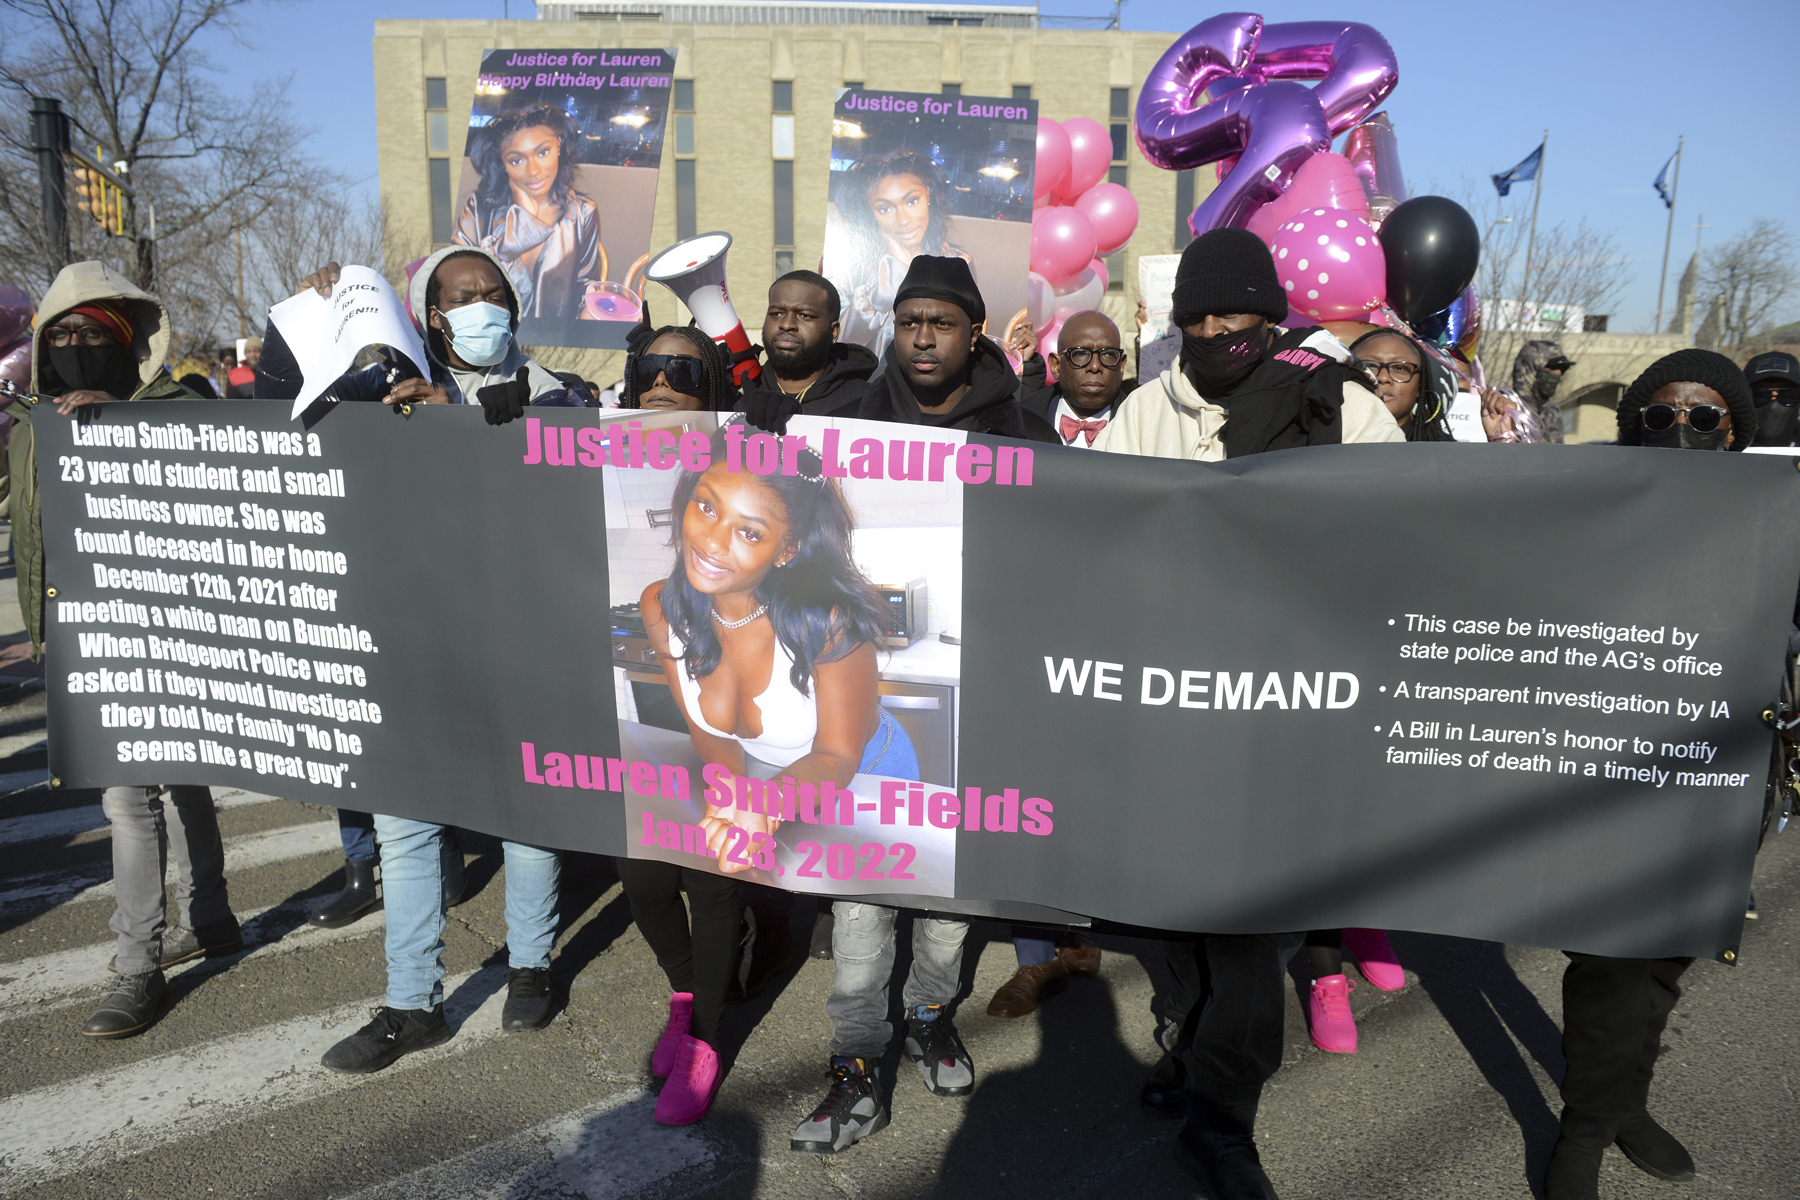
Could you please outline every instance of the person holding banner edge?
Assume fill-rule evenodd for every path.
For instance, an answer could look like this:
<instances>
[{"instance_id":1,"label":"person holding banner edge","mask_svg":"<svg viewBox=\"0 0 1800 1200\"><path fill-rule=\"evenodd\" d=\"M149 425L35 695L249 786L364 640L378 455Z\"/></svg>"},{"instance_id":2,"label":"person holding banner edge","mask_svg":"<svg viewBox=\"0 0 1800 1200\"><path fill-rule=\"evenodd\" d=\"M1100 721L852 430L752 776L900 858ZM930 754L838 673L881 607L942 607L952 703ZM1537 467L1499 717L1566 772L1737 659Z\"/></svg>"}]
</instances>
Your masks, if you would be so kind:
<instances>
[{"instance_id":1,"label":"person holding banner edge","mask_svg":"<svg viewBox=\"0 0 1800 1200\"><path fill-rule=\"evenodd\" d=\"M1183 333L1182 350L1171 368L1124 399L1094 443L1101 450L1208 462L1307 445L1403 441L1405 436L1343 344L1321 327L1280 328L1289 306L1267 245L1247 230L1219 227L1196 238L1182 253L1172 294L1172 320ZM1186 1118L1177 1146L1210 1200L1274 1200L1275 1190L1256 1153L1254 1126L1263 1085L1281 1065L1287 963L1303 942L1302 932L1253 935L1205 935L1169 940L1164 945L1175 986L1164 1007L1158 1038L1166 1054L1143 1091L1146 1104L1165 1108L1185 1091Z\"/></svg>"}]
</instances>

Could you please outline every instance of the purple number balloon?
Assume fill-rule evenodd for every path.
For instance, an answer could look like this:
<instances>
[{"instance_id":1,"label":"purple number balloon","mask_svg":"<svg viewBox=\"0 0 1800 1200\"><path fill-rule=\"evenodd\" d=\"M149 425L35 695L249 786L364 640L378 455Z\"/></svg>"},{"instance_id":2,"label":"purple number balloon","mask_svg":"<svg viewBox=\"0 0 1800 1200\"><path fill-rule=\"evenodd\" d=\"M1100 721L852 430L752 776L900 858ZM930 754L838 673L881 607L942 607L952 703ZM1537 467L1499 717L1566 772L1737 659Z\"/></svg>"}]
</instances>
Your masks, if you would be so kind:
<instances>
[{"instance_id":1,"label":"purple number balloon","mask_svg":"<svg viewBox=\"0 0 1800 1200\"><path fill-rule=\"evenodd\" d=\"M1195 235L1220 226L1243 226L1258 207L1283 193L1302 162L1329 147L1332 137L1370 115L1399 81L1393 49L1372 26L1343 22L1264 23L1258 14L1226 13L1205 20L1178 39L1153 68L1142 89L1136 115L1136 137L1144 157L1161 168L1181 170L1236 157L1227 175L1188 220ZM1215 83L1246 84L1199 106L1200 95ZM1320 81L1314 89L1297 83L1301 79Z\"/></svg>"}]
</instances>

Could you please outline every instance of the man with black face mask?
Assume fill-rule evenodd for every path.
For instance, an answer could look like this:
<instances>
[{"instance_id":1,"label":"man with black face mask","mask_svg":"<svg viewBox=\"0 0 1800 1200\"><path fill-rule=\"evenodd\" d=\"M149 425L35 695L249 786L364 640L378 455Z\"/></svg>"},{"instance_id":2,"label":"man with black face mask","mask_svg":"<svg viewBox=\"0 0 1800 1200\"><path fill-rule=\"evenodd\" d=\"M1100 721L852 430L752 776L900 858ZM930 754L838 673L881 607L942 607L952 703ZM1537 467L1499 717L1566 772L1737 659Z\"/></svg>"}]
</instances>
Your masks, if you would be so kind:
<instances>
[{"instance_id":1,"label":"man with black face mask","mask_svg":"<svg viewBox=\"0 0 1800 1200\"><path fill-rule=\"evenodd\" d=\"M1244 229L1212 229L1188 245L1179 265L1172 296L1174 321L1184 334L1177 363L1121 401L1093 445L1100 450L1211 462L1278 449L1353 442L1404 442L1404 434L1341 342L1322 328L1279 329L1288 312L1287 298L1265 243ZM1160 1013L1158 1039L1165 1053L1140 1095L1146 1107L1187 1112L1177 1145L1211 1200L1273 1200L1276 1191L1261 1166L1253 1135L1262 1087L1280 1066L1283 1052L1287 962L1302 945L1303 932L1257 935L1176 935L1164 944L1173 984Z\"/></svg>"},{"instance_id":2,"label":"man with black face mask","mask_svg":"<svg viewBox=\"0 0 1800 1200\"><path fill-rule=\"evenodd\" d=\"M143 784L105 788L101 805L111 827L115 911L110 924L117 935L114 984L80 1031L86 1038L108 1040L132 1036L151 1025L169 993L162 968L188 959L232 952L244 945L240 927L229 906L221 840L210 792L206 787ZM167 317L160 302L99 262L81 262L60 271L45 296L33 341L32 392L53 398L57 412L66 416L83 406L141 400L197 398L164 370L170 339ZM35 466L34 414L27 405L16 404L8 458L17 492L13 514L20 601L36 658L42 650L45 621L42 534ZM173 856L177 866L177 920L169 922L164 887L164 857ZM58 636L65 657L72 651L73 629Z\"/></svg>"},{"instance_id":3,"label":"man with black face mask","mask_svg":"<svg viewBox=\"0 0 1800 1200\"><path fill-rule=\"evenodd\" d=\"M1577 364L1564 354L1558 342L1548 340L1535 339L1526 342L1516 356L1513 371L1513 390L1538 416L1542 424L1546 441L1561 444L1564 440L1563 414L1554 397L1565 374Z\"/></svg>"},{"instance_id":4,"label":"man with black face mask","mask_svg":"<svg viewBox=\"0 0 1800 1200\"><path fill-rule=\"evenodd\" d=\"M779 278L770 289L762 336L768 369L743 389L744 411L751 424L778 434L786 433L787 418L800 414L826 416L852 414L879 363L874 354L859 344L839 342L841 298L835 286L821 274L798 269Z\"/></svg>"},{"instance_id":5,"label":"man with black face mask","mask_svg":"<svg viewBox=\"0 0 1800 1200\"><path fill-rule=\"evenodd\" d=\"M1300 446L1374 441L1403 441L1403 435L1339 340L1318 326L1284 329L1275 324L1288 316L1288 302L1266 245L1249 231L1228 228L1209 231L1184 249L1172 295L1174 321L1183 333L1183 350L1170 368L1116 405L1114 418L1094 441L1095 449L1208 461Z\"/></svg>"},{"instance_id":6,"label":"man with black face mask","mask_svg":"<svg viewBox=\"0 0 1800 1200\"><path fill-rule=\"evenodd\" d=\"M1744 373L1752 392L1757 414L1756 444L1760 446L1793 446L1800 443L1800 359L1785 352L1773 351L1753 356L1746 365Z\"/></svg>"}]
</instances>

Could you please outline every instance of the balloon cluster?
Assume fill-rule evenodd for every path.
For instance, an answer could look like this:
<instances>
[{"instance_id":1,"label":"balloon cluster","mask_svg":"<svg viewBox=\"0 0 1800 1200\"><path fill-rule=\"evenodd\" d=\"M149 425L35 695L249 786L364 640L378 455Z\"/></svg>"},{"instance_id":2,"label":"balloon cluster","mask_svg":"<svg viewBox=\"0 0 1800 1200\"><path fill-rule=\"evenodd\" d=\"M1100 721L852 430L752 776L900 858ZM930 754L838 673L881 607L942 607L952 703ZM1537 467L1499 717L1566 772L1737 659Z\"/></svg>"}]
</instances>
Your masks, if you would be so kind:
<instances>
[{"instance_id":1,"label":"balloon cluster","mask_svg":"<svg viewBox=\"0 0 1800 1200\"><path fill-rule=\"evenodd\" d=\"M1135 230L1139 217L1136 201L1125 187L1105 181L1114 152L1107 127L1085 117L1060 122L1044 118L1038 121L1028 301L1025 311L1043 348L1053 352L1062 322L1077 313L1098 308L1110 280L1102 257L1123 248Z\"/></svg>"},{"instance_id":2,"label":"balloon cluster","mask_svg":"<svg viewBox=\"0 0 1800 1200\"><path fill-rule=\"evenodd\" d=\"M1195 236L1224 225L1246 228L1269 244L1295 316L1394 327L1417 337L1458 375L1469 379L1480 328L1479 299L1473 286L1481 242L1473 219L1456 203L1440 196L1407 197L1391 124L1377 108L1399 82L1392 48L1372 26L1349 22L1266 23L1255 13L1224 13L1205 20L1177 39L1152 71L1140 93L1136 119L1137 142L1149 162L1180 171L1216 162L1220 183L1188 219ZM1337 135L1346 135L1342 154L1331 149Z\"/></svg>"}]
</instances>

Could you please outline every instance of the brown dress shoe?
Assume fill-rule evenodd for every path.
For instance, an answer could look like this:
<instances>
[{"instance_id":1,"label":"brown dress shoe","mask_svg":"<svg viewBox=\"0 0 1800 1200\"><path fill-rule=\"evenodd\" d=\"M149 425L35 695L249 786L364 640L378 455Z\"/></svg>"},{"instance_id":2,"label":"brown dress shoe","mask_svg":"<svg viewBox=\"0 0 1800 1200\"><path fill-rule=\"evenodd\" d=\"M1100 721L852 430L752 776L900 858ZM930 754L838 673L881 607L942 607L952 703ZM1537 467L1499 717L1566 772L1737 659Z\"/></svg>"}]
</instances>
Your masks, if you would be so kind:
<instances>
[{"instance_id":1,"label":"brown dress shoe","mask_svg":"<svg viewBox=\"0 0 1800 1200\"><path fill-rule=\"evenodd\" d=\"M1036 1010L1041 997L1059 990L1065 985L1068 970L1059 957L1047 963L1019 968L1011 979L997 990L987 1009L988 1015L1003 1018L1021 1017Z\"/></svg>"},{"instance_id":2,"label":"brown dress shoe","mask_svg":"<svg viewBox=\"0 0 1800 1200\"><path fill-rule=\"evenodd\" d=\"M1089 944L1060 946L1057 950L1057 956L1071 974L1086 976L1093 976L1099 974L1101 959L1101 949L1097 946Z\"/></svg>"}]
</instances>

